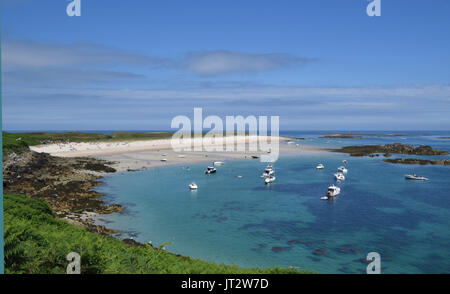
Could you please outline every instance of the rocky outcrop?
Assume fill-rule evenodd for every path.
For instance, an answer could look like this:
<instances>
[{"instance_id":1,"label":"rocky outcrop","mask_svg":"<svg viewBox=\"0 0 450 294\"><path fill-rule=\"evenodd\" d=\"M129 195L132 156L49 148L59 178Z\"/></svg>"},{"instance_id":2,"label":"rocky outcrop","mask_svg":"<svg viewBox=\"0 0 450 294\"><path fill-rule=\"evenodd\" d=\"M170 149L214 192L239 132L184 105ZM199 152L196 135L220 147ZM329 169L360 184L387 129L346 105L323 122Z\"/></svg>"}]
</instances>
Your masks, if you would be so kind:
<instances>
[{"instance_id":1,"label":"rocky outcrop","mask_svg":"<svg viewBox=\"0 0 450 294\"><path fill-rule=\"evenodd\" d=\"M352 135L336 134L332 134L330 135L326 135L319 138L323 138L336 139L338 138L349 139L361 139L364 137L360 136Z\"/></svg>"},{"instance_id":2,"label":"rocky outcrop","mask_svg":"<svg viewBox=\"0 0 450 294\"><path fill-rule=\"evenodd\" d=\"M399 143L393 143L395 144L377 145L349 146L346 146L339 149L332 149L333 152L347 153L353 156L365 156L372 155L378 153L383 153L388 155L393 154L398 154L421 155L447 155L450 153L438 149L434 149L430 146L422 145L415 147L412 145L406 145Z\"/></svg>"},{"instance_id":3,"label":"rocky outcrop","mask_svg":"<svg viewBox=\"0 0 450 294\"><path fill-rule=\"evenodd\" d=\"M101 173L105 173L116 172L110 165L114 163L92 158L67 158L55 157L45 153L40 153L29 151L19 155L11 154L5 159L3 167L3 187L5 193L16 194L24 194L30 197L42 199L48 202L58 217L78 223L89 226L94 230L102 232L107 232L106 228L97 227L92 224L92 219L84 217L86 212L103 214L121 211L123 207L119 205L107 205L99 198L105 195L92 190L92 189L100 184Z\"/></svg>"},{"instance_id":4,"label":"rocky outcrop","mask_svg":"<svg viewBox=\"0 0 450 294\"><path fill-rule=\"evenodd\" d=\"M383 161L390 163L399 164L408 164L433 165L450 165L450 159L436 160L428 160L413 158L397 158L393 159L384 159Z\"/></svg>"}]
</instances>

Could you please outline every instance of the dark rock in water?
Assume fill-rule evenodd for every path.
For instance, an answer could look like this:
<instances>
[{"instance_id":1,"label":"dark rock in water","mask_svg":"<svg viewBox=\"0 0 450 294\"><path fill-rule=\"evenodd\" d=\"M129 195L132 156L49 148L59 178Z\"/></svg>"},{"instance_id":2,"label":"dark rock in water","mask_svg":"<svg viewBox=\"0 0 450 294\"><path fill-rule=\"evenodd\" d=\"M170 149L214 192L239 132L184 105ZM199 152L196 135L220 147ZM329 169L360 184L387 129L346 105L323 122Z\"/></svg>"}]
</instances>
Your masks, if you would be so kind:
<instances>
[{"instance_id":1,"label":"dark rock in water","mask_svg":"<svg viewBox=\"0 0 450 294\"><path fill-rule=\"evenodd\" d=\"M256 252L263 252L263 251L267 246L267 244L261 243L263 244L258 244L258 246L259 247L255 248L250 249Z\"/></svg>"},{"instance_id":2,"label":"dark rock in water","mask_svg":"<svg viewBox=\"0 0 450 294\"><path fill-rule=\"evenodd\" d=\"M288 240L287 244L292 245L296 244L300 244L308 246L311 246L315 244L320 244L328 242L326 240L312 241L307 241L299 239Z\"/></svg>"},{"instance_id":3,"label":"dark rock in water","mask_svg":"<svg viewBox=\"0 0 450 294\"><path fill-rule=\"evenodd\" d=\"M324 255L328 250L324 248L318 248L320 249L316 249L314 252L315 255Z\"/></svg>"},{"instance_id":4,"label":"dark rock in water","mask_svg":"<svg viewBox=\"0 0 450 294\"><path fill-rule=\"evenodd\" d=\"M290 250L292 248L290 247L272 247L272 251L274 252L278 252Z\"/></svg>"},{"instance_id":5,"label":"dark rock in water","mask_svg":"<svg viewBox=\"0 0 450 294\"><path fill-rule=\"evenodd\" d=\"M291 245L299 243L302 243L304 241L300 240L290 240L286 243L290 245Z\"/></svg>"},{"instance_id":6,"label":"dark rock in water","mask_svg":"<svg viewBox=\"0 0 450 294\"><path fill-rule=\"evenodd\" d=\"M376 156L377 153L394 154L424 155L448 155L450 152L440 150L438 149L434 149L430 146L422 145L415 147L412 145L406 145L399 143L393 143L395 144L377 145L349 146L346 146L339 149L333 149L330 151L336 152L347 153L353 156L365 156L372 155Z\"/></svg>"},{"instance_id":7,"label":"dark rock in water","mask_svg":"<svg viewBox=\"0 0 450 294\"><path fill-rule=\"evenodd\" d=\"M411 164L430 165L450 165L450 161L449 159L437 160L429 160L413 158L397 158L393 159L385 159L382 161L395 164Z\"/></svg>"},{"instance_id":8,"label":"dark rock in water","mask_svg":"<svg viewBox=\"0 0 450 294\"><path fill-rule=\"evenodd\" d=\"M228 218L226 217L220 217L216 220L219 222L224 222L228 220Z\"/></svg>"},{"instance_id":9,"label":"dark rock in water","mask_svg":"<svg viewBox=\"0 0 450 294\"><path fill-rule=\"evenodd\" d=\"M384 157L391 157L392 156L391 153L386 153L385 152Z\"/></svg>"},{"instance_id":10,"label":"dark rock in water","mask_svg":"<svg viewBox=\"0 0 450 294\"><path fill-rule=\"evenodd\" d=\"M337 248L336 247L336 251L341 252L339 253L350 254L359 254L360 252L360 250L354 247L356 245L350 244L345 244L341 246Z\"/></svg>"}]
</instances>

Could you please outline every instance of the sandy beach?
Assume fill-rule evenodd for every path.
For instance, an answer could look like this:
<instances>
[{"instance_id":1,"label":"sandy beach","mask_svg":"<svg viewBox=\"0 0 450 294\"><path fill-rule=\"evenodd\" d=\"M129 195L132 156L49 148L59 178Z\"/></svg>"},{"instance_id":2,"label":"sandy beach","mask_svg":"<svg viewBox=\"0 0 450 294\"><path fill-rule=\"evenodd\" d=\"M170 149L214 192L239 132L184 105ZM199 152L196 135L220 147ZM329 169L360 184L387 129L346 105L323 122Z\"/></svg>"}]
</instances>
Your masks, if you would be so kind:
<instances>
[{"instance_id":1,"label":"sandy beach","mask_svg":"<svg viewBox=\"0 0 450 294\"><path fill-rule=\"evenodd\" d=\"M29 147L32 151L43 152L60 157L92 157L117 162L112 166L119 171L134 170L151 167L157 167L178 164L186 165L198 162L205 162L222 161L238 159L254 159L267 152L259 151L249 151L249 144L255 143L259 140L268 138L259 136L235 136L235 150L238 150L238 146L246 151L194 151L194 147L189 151L184 150L175 152L170 139L166 139L131 141L111 142L90 142L49 144ZM301 154L309 152L317 152L320 150L309 147L309 148L302 145L290 143L291 138L283 137L278 137L280 154L281 156L294 153ZM188 143L183 141L175 147L185 148L190 146L192 147L199 142L193 139ZM203 141L203 147L218 147L223 143L207 142Z\"/></svg>"}]
</instances>

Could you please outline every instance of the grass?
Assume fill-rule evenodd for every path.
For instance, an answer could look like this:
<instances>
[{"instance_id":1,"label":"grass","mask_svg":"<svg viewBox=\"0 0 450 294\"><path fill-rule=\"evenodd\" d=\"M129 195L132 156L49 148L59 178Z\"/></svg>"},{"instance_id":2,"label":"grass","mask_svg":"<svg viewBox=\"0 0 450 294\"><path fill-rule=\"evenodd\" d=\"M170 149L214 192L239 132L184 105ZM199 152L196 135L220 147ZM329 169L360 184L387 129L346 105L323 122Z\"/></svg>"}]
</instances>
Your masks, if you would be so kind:
<instances>
[{"instance_id":1,"label":"grass","mask_svg":"<svg viewBox=\"0 0 450 294\"><path fill-rule=\"evenodd\" d=\"M41 132L19 133L13 133L3 132L3 156L8 155L14 152L19 154L27 150L29 146L38 145L45 141L58 142L93 142L137 140L163 139L170 138L174 134L166 132L145 132L141 133L137 132L115 132L111 134L90 133L78 132L63 132L59 133L53 132Z\"/></svg>"},{"instance_id":2,"label":"grass","mask_svg":"<svg viewBox=\"0 0 450 294\"><path fill-rule=\"evenodd\" d=\"M218 264L176 255L163 250L153 248L149 245L143 245L143 247L127 245L119 239L89 232L86 228L77 227L54 217L52 210L46 202L21 195L5 195L4 202L4 217L5 231L4 235L5 253L5 273L46 273L50 274L65 273L68 262L66 258L67 254L73 251L81 254L81 273L174 273L181 274L188 273L192 274L203 273L262 273L310 273L278 267L262 269L252 268L243 268L232 265Z\"/></svg>"}]
</instances>

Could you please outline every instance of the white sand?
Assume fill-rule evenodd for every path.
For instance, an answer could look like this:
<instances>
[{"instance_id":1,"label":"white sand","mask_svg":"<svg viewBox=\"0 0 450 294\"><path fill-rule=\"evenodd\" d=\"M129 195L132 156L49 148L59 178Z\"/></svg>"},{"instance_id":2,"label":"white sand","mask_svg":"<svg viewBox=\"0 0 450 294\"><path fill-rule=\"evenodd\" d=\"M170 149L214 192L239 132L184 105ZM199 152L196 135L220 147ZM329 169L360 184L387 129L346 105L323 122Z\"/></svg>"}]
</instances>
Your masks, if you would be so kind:
<instances>
[{"instance_id":1,"label":"white sand","mask_svg":"<svg viewBox=\"0 0 450 294\"><path fill-rule=\"evenodd\" d=\"M65 157L94 157L116 162L113 167L120 171L178 164L186 165L196 162L206 162L223 161L237 159L251 158L266 153L261 151L249 151L249 144L254 144L259 140L267 140L267 137L257 136L235 136L235 141L234 150L239 146L246 151L176 151L172 148L171 139L146 140L134 141L110 142L93 142L50 144L29 147L32 151L49 153L54 156ZM280 153L286 154L294 152L301 154L312 152L317 152L317 149L307 148L293 144L285 144L289 138L279 137L279 141ZM191 147L201 142L201 137L188 142L185 141L175 147ZM207 142L203 141L203 147L223 146L223 143L217 142ZM167 161L160 161L165 158Z\"/></svg>"}]
</instances>

